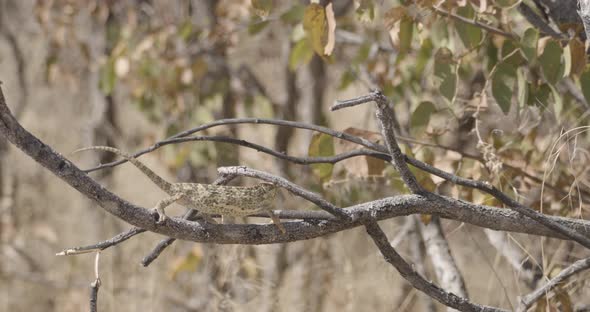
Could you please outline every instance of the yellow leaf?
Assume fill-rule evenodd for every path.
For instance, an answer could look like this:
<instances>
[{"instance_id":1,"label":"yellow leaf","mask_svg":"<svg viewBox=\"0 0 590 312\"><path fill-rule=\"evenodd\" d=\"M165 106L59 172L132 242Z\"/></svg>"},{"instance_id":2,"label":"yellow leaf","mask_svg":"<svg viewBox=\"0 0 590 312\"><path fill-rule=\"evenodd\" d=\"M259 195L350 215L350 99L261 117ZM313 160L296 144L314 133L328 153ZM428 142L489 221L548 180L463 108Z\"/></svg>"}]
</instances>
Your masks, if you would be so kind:
<instances>
[{"instance_id":1,"label":"yellow leaf","mask_svg":"<svg viewBox=\"0 0 590 312\"><path fill-rule=\"evenodd\" d=\"M198 266L201 262L203 255L202 251L199 245L196 245L189 254L183 257L175 259L172 264L169 270L169 275L170 279L174 279L179 273L184 272L192 272L196 270Z\"/></svg>"},{"instance_id":2,"label":"yellow leaf","mask_svg":"<svg viewBox=\"0 0 590 312\"><path fill-rule=\"evenodd\" d=\"M323 6L313 3L306 7L304 14L303 23L304 30L305 30L311 43L313 49L318 55L323 56L324 54L324 48L327 41L327 32L326 13Z\"/></svg>"},{"instance_id":3,"label":"yellow leaf","mask_svg":"<svg viewBox=\"0 0 590 312\"><path fill-rule=\"evenodd\" d=\"M432 220L432 215L428 214L421 214L420 217L421 222L425 225L428 225Z\"/></svg>"},{"instance_id":4,"label":"yellow leaf","mask_svg":"<svg viewBox=\"0 0 590 312\"><path fill-rule=\"evenodd\" d=\"M319 133L315 133L312 137L308 150L308 155L312 157L333 156L334 154L334 147L333 138L327 134ZM325 182L331 179L333 171L333 164L325 163L320 164L311 164L312 172L321 180L319 181Z\"/></svg>"}]
</instances>

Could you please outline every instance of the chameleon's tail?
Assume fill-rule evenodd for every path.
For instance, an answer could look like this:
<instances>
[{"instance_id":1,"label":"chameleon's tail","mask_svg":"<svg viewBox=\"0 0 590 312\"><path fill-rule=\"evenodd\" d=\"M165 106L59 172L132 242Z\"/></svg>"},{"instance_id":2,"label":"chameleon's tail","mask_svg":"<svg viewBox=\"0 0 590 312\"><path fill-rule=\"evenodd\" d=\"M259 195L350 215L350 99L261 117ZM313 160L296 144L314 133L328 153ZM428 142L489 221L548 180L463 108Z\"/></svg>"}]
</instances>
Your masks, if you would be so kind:
<instances>
[{"instance_id":1,"label":"chameleon's tail","mask_svg":"<svg viewBox=\"0 0 590 312\"><path fill-rule=\"evenodd\" d=\"M172 188L172 184L162 178L134 157L118 149L112 147L104 146L92 146L90 147L82 148L72 152L72 154L84 151L91 150L99 150L111 152L116 154L130 162L134 165L140 170L149 178L159 187L163 190L167 192Z\"/></svg>"}]
</instances>

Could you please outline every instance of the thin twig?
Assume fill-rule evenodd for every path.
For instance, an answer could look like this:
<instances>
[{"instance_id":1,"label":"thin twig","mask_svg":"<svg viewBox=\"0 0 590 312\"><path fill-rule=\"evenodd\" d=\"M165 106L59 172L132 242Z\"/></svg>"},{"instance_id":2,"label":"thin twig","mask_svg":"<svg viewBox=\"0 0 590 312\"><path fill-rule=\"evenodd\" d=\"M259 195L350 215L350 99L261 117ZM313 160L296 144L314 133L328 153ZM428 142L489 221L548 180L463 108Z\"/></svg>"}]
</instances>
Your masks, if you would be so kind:
<instances>
[{"instance_id":1,"label":"thin twig","mask_svg":"<svg viewBox=\"0 0 590 312\"><path fill-rule=\"evenodd\" d=\"M387 153L386 148L369 140L341 132L325 127L292 121L258 118L234 118L232 119L222 119L181 132L140 151L133 154L133 157L137 157L155 150L162 146L169 144L169 142L177 142L174 140L189 136L197 132L203 131L214 127L223 125L246 124L265 124L290 127L309 130L327 134L337 138L350 141L375 150ZM83 171L87 173L106 168L113 167L128 161L124 160L117 161L100 165Z\"/></svg>"},{"instance_id":2,"label":"thin twig","mask_svg":"<svg viewBox=\"0 0 590 312\"><path fill-rule=\"evenodd\" d=\"M476 20L472 20L455 14L435 6L433 6L433 10L438 13L445 16L450 17L461 22L480 28L492 33L514 40L518 40L518 37L514 34L510 33L486 24L480 22Z\"/></svg>"},{"instance_id":3,"label":"thin twig","mask_svg":"<svg viewBox=\"0 0 590 312\"><path fill-rule=\"evenodd\" d=\"M586 270L590 268L590 258L586 258L577 261L572 264L560 272L556 277L551 280L545 285L539 288L533 292L525 296L521 297L520 302L519 311L526 311L536 302L542 297L557 286L562 283L570 277L576 274Z\"/></svg>"},{"instance_id":4,"label":"thin twig","mask_svg":"<svg viewBox=\"0 0 590 312\"><path fill-rule=\"evenodd\" d=\"M328 128L299 122L283 120L251 118L237 118L235 119L223 119L199 126L179 133L167 139L157 142L153 145L147 148L134 153L133 156L137 157L155 150L165 145L191 141L214 140L230 143L252 148L265 153L272 151L270 155L302 164L320 163L324 161L328 163L336 162L354 156L364 155L376 157L388 161L384 156L389 157L387 147L362 138ZM371 154L372 152L353 151L329 157L320 157L314 158L289 156L247 141L235 139L223 136L196 136L189 138L186 137L200 131L219 126L227 125L230 124L266 124L310 130L322 133L344 140L358 144L383 154ZM481 162L483 158L473 155L471 155L450 147L422 142L407 138L397 136L398 140L419 144L446 149L460 153L462 156L480 161ZM543 180L528 173L517 167L506 165L506 167L513 170L537 183L541 184ZM107 163L84 171L90 172L119 165L127 161L123 159L118 161ZM555 186L544 184L563 196L568 195ZM590 192L582 190L586 197L590 196Z\"/></svg>"},{"instance_id":5,"label":"thin twig","mask_svg":"<svg viewBox=\"0 0 590 312\"><path fill-rule=\"evenodd\" d=\"M97 252L95 257L94 270L95 275L95 279L90 285L90 298L89 302L90 310L91 312L95 312L98 311L98 292L101 285L101 281L99 275L99 266L100 252Z\"/></svg>"},{"instance_id":6,"label":"thin twig","mask_svg":"<svg viewBox=\"0 0 590 312\"><path fill-rule=\"evenodd\" d=\"M57 253L56 252L56 256L60 256L75 255L101 251L110 247L114 246L127 240L134 236L142 233L147 230L135 227L134 227L119 234L108 240L104 241L91 245L80 247L69 248Z\"/></svg>"},{"instance_id":7,"label":"thin twig","mask_svg":"<svg viewBox=\"0 0 590 312\"><path fill-rule=\"evenodd\" d=\"M498 308L480 305L471 302L467 299L460 297L452 293L448 292L420 276L397 252L390 244L385 234L375 221L365 223L366 230L384 257L386 261L393 265L398 272L415 288L421 291L445 305L449 307L457 309L461 311L475 311L479 312L486 311L506 311Z\"/></svg>"}]
</instances>

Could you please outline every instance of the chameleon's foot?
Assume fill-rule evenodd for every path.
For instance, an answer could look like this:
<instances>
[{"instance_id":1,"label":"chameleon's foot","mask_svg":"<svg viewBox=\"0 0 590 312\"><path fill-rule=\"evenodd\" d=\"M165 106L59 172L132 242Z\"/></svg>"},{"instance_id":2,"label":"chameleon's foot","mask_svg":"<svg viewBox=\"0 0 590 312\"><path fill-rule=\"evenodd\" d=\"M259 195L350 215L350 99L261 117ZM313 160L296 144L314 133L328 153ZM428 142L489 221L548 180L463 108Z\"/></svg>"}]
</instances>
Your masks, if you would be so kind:
<instances>
[{"instance_id":1,"label":"chameleon's foot","mask_svg":"<svg viewBox=\"0 0 590 312\"><path fill-rule=\"evenodd\" d=\"M168 198L166 198L158 202L154 209L155 209L158 215L158 220L155 224L161 224L165 222L167 218L166 213L165 215L164 209L171 204L182 198L186 194L182 193L178 193Z\"/></svg>"},{"instance_id":2,"label":"chameleon's foot","mask_svg":"<svg viewBox=\"0 0 590 312\"><path fill-rule=\"evenodd\" d=\"M285 228L280 221L277 223L276 223L273 221L277 227L281 232L282 235L286 235L287 233L286 229Z\"/></svg>"},{"instance_id":3,"label":"chameleon's foot","mask_svg":"<svg viewBox=\"0 0 590 312\"><path fill-rule=\"evenodd\" d=\"M268 215L269 215L272 221L280 231L282 235L286 235L287 233L286 229L285 228L278 217L274 214L272 210L270 210L269 212L268 210Z\"/></svg>"},{"instance_id":4,"label":"chameleon's foot","mask_svg":"<svg viewBox=\"0 0 590 312\"><path fill-rule=\"evenodd\" d=\"M157 213L158 217L158 221L157 219L156 224L162 224L166 222L167 217L163 209L159 209L155 208L154 211Z\"/></svg>"}]
</instances>

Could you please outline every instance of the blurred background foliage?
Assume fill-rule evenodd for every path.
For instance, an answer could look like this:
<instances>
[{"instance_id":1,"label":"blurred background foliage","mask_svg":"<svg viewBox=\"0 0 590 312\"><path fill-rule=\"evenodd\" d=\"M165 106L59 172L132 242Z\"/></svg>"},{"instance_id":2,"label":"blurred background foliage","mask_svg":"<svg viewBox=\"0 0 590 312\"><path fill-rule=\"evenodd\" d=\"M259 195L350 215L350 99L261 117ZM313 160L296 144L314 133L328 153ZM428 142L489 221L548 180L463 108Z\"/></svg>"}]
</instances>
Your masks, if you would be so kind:
<instances>
[{"instance_id":1,"label":"blurred background foliage","mask_svg":"<svg viewBox=\"0 0 590 312\"><path fill-rule=\"evenodd\" d=\"M588 122L590 118L590 75L583 27L554 1L542 1L546 7L538 6L539 1L494 0L316 1L241 0L237 1L105 1L43 0L20 6L9 1L2 4L2 30L20 35L10 10L30 13L33 32L41 33L45 42L41 71L44 86L78 88L85 75L107 104L96 124L109 124L106 130L97 125L93 139L81 141L139 148L189 128L219 119L249 117L297 120L336 128L375 142L381 141L369 107L345 114L327 112L335 98L355 97L379 87L392 101L397 120L397 131L406 153L436 167L469 178L488 181L520 201L546 213L579 218L588 216L590 197L590 143ZM222 143L200 142L165 147L163 155L164 165L181 180L211 181L216 165L243 164L271 170L306 185L342 206L406 191L395 172L381 161L366 157L350 159L336 165L325 164L299 167ZM316 273L337 262L345 271L352 264L334 260L333 240L319 240L289 251L285 246L265 252L272 260L262 259L252 247L224 252L240 254L237 269L229 269L201 247L191 247L172 261L169 277L177 280L181 272L214 271L216 303L249 299L270 282L282 286L285 271L297 261L308 264L320 258ZM360 148L324 135L295 134L291 129L235 125L205 131L212 135L227 135L250 140L293 155L327 156ZM339 306L360 307L330 293L335 272L305 277L302 285L318 284L310 288L305 307L316 311ZM415 170L420 181L427 189L482 204L499 205L494 199L475 190L455 186ZM527 22L521 10L523 4L557 30L561 37L552 36ZM135 109L148 121L147 132L134 132L134 124L120 114ZM532 246L527 248L546 273L557 265ZM210 309L209 301L195 303L186 298L174 304ZM500 294L478 302L510 307ZM398 298L375 303L375 309L406 302ZM251 281L256 287L236 286L234 278ZM302 208L302 204L288 198L284 208ZM39 81L26 70L19 72L35 84ZM266 262L273 262L274 275L263 270ZM301 252L313 247L314 255L302 257ZM583 297L581 288L572 287L571 293Z\"/></svg>"}]
</instances>

